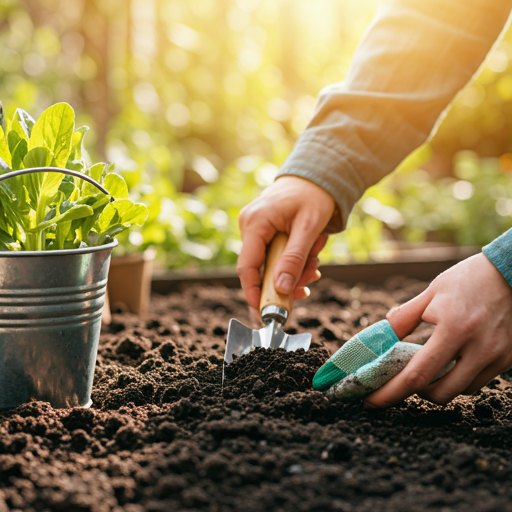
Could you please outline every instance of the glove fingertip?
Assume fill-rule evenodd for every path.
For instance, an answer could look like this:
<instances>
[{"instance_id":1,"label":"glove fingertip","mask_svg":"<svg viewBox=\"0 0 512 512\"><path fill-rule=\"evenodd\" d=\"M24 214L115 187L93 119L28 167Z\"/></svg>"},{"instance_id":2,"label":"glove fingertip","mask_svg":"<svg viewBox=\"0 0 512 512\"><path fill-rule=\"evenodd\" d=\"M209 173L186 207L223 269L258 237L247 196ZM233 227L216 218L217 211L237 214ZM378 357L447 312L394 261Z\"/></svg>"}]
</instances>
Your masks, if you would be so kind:
<instances>
[{"instance_id":1,"label":"glove fingertip","mask_svg":"<svg viewBox=\"0 0 512 512\"><path fill-rule=\"evenodd\" d=\"M321 391L325 391L338 382L354 372L362 366L372 361L391 348L395 343L399 341L391 326L387 320L383 320L365 329L357 334L346 343L318 370L313 379L313 389Z\"/></svg>"},{"instance_id":2,"label":"glove fingertip","mask_svg":"<svg viewBox=\"0 0 512 512\"><path fill-rule=\"evenodd\" d=\"M312 384L314 389L320 391L324 391L328 389L333 385L348 375L341 370L332 362L329 359L316 373L313 379Z\"/></svg>"}]
</instances>

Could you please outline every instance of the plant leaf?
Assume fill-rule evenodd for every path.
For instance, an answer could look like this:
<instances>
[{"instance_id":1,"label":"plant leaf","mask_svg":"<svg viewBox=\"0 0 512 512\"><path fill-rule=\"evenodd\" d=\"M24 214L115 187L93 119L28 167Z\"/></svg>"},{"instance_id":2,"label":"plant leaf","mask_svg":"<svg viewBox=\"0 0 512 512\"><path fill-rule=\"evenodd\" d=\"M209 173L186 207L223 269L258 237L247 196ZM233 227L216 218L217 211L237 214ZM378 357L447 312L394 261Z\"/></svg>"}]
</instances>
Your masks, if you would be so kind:
<instances>
[{"instance_id":1,"label":"plant leaf","mask_svg":"<svg viewBox=\"0 0 512 512\"><path fill-rule=\"evenodd\" d=\"M91 230L96 223L98 218L99 214L96 214L82 220L78 226L78 223L73 223L75 228L78 233L78 238L80 241L86 241Z\"/></svg>"},{"instance_id":2,"label":"plant leaf","mask_svg":"<svg viewBox=\"0 0 512 512\"><path fill-rule=\"evenodd\" d=\"M109 197L102 193L98 193L88 196L83 196L76 201L76 204L86 204L94 210L94 215L89 218L83 220L80 226L75 226L75 229L79 231L79 237L80 241L85 241L89 233L97 221L101 212L109 202Z\"/></svg>"},{"instance_id":3,"label":"plant leaf","mask_svg":"<svg viewBox=\"0 0 512 512\"><path fill-rule=\"evenodd\" d=\"M66 165L66 168L75 170L83 172L86 164L82 156L82 152L86 152L83 146L83 142L86 132L90 129L86 125L75 130L72 137L71 148L71 152Z\"/></svg>"},{"instance_id":4,"label":"plant leaf","mask_svg":"<svg viewBox=\"0 0 512 512\"><path fill-rule=\"evenodd\" d=\"M75 187L71 194L69 195L68 200L71 201L75 202L79 199L80 193L80 191L78 187Z\"/></svg>"},{"instance_id":5,"label":"plant leaf","mask_svg":"<svg viewBox=\"0 0 512 512\"><path fill-rule=\"evenodd\" d=\"M7 139L4 132L2 128L0 126L0 158L4 161L6 165L10 168L12 160L11 159L11 154L7 140Z\"/></svg>"},{"instance_id":6,"label":"plant leaf","mask_svg":"<svg viewBox=\"0 0 512 512\"><path fill-rule=\"evenodd\" d=\"M71 207L62 213L40 223L36 226L30 230L30 233L37 233L44 229L49 227L54 224L57 224L61 222L69 222L73 220L80 219L87 217L93 214L93 209L86 205L72 205Z\"/></svg>"},{"instance_id":7,"label":"plant leaf","mask_svg":"<svg viewBox=\"0 0 512 512\"><path fill-rule=\"evenodd\" d=\"M128 199L121 199L110 203L104 208L98 220L98 224L100 232L104 232L113 224L121 224L127 227L131 226L133 224L143 224L147 218L148 214L148 209L144 204L138 203L134 203Z\"/></svg>"},{"instance_id":8,"label":"plant leaf","mask_svg":"<svg viewBox=\"0 0 512 512\"><path fill-rule=\"evenodd\" d=\"M27 144L26 140L20 138L18 143L14 149L12 156L12 170L18 170L23 169L23 161L27 153ZM12 133L14 132L10 132L9 135Z\"/></svg>"},{"instance_id":9,"label":"plant leaf","mask_svg":"<svg viewBox=\"0 0 512 512\"><path fill-rule=\"evenodd\" d=\"M66 103L59 103L50 107L43 112L33 127L31 136L29 142L29 150L38 147L43 147L48 149L52 155L51 166L64 167L68 160L71 150L71 144L74 126L74 110Z\"/></svg>"},{"instance_id":10,"label":"plant leaf","mask_svg":"<svg viewBox=\"0 0 512 512\"><path fill-rule=\"evenodd\" d=\"M36 225L39 225L44 219L46 215L46 210L49 206L52 200L57 193L63 178L63 174L52 172L46 172L40 174L42 177L37 197L36 218Z\"/></svg>"},{"instance_id":11,"label":"plant leaf","mask_svg":"<svg viewBox=\"0 0 512 512\"><path fill-rule=\"evenodd\" d=\"M85 161L90 161L82 143L88 127L81 127L74 131L74 112L69 105L63 103L47 108L36 122L27 112L17 108L8 132L0 129L0 174L12 169L41 168L45 171L14 178L7 183L0 183L0 250L31 250L36 251L53 249L76 248L84 241L94 245L103 243L132 225L144 223L148 215L147 206L129 201L129 191L124 177L113 173L114 164L97 163L87 169ZM79 179L48 171L49 166L66 167L84 172L106 187L110 194L100 193L94 186ZM109 195L117 199L109 204Z\"/></svg>"},{"instance_id":12,"label":"plant leaf","mask_svg":"<svg viewBox=\"0 0 512 512\"><path fill-rule=\"evenodd\" d=\"M47 148L41 147L37 147L28 151L28 152L24 158L23 163L25 168L29 168L48 167L51 161L52 156ZM32 176L39 176L43 173L37 173Z\"/></svg>"},{"instance_id":13,"label":"plant leaf","mask_svg":"<svg viewBox=\"0 0 512 512\"><path fill-rule=\"evenodd\" d=\"M9 151L10 151L11 155L13 154L20 140L22 140L21 136L16 132L14 131L9 131L7 134L7 139Z\"/></svg>"},{"instance_id":14,"label":"plant leaf","mask_svg":"<svg viewBox=\"0 0 512 512\"><path fill-rule=\"evenodd\" d=\"M4 174L4 173L9 171L10 169L9 165L0 157L0 174Z\"/></svg>"},{"instance_id":15,"label":"plant leaf","mask_svg":"<svg viewBox=\"0 0 512 512\"><path fill-rule=\"evenodd\" d=\"M13 119L17 120L28 140L30 138L33 127L34 127L35 121L25 110L18 108L15 112Z\"/></svg>"},{"instance_id":16,"label":"plant leaf","mask_svg":"<svg viewBox=\"0 0 512 512\"><path fill-rule=\"evenodd\" d=\"M86 204L92 207L96 212L100 207L104 207L109 201L109 197L107 195L100 193L87 196L83 196L75 201L78 204Z\"/></svg>"},{"instance_id":17,"label":"plant leaf","mask_svg":"<svg viewBox=\"0 0 512 512\"><path fill-rule=\"evenodd\" d=\"M3 110L3 107L1 101L0 102L0 129L1 127L4 131L5 129L5 118Z\"/></svg>"},{"instance_id":18,"label":"plant leaf","mask_svg":"<svg viewBox=\"0 0 512 512\"><path fill-rule=\"evenodd\" d=\"M97 163L88 169L85 173L96 181L101 184L102 183L102 179L106 165L105 163ZM98 189L93 185L87 182L83 181L82 182L81 190L83 195L92 195L98 193Z\"/></svg>"},{"instance_id":19,"label":"plant leaf","mask_svg":"<svg viewBox=\"0 0 512 512\"><path fill-rule=\"evenodd\" d=\"M70 159L75 160L79 160L82 158L83 142L85 135L89 130L89 126L82 126L74 131L72 138L71 150Z\"/></svg>"},{"instance_id":20,"label":"plant leaf","mask_svg":"<svg viewBox=\"0 0 512 512\"><path fill-rule=\"evenodd\" d=\"M65 175L60 185L59 190L60 191L64 194L65 199L69 199L71 195L75 190L76 189L73 176Z\"/></svg>"},{"instance_id":21,"label":"plant leaf","mask_svg":"<svg viewBox=\"0 0 512 512\"><path fill-rule=\"evenodd\" d=\"M70 232L72 224L72 221L62 221L57 224L55 235L55 239L56 249L60 250L64 249L65 243L68 236Z\"/></svg>"},{"instance_id":22,"label":"plant leaf","mask_svg":"<svg viewBox=\"0 0 512 512\"><path fill-rule=\"evenodd\" d=\"M126 183L124 179L119 175L114 173L109 173L105 178L104 182L104 186L109 192L114 199L126 199L129 197L128 188Z\"/></svg>"},{"instance_id":23,"label":"plant leaf","mask_svg":"<svg viewBox=\"0 0 512 512\"><path fill-rule=\"evenodd\" d=\"M41 173L42 177L39 195L39 201L49 204L50 202L57 193L60 185L63 179L63 174L54 172L45 172Z\"/></svg>"},{"instance_id":24,"label":"plant leaf","mask_svg":"<svg viewBox=\"0 0 512 512\"><path fill-rule=\"evenodd\" d=\"M51 155L48 149L41 147L37 147L29 151L23 159L24 168L32 168L47 167L51 160ZM39 199L40 190L43 179L43 173L35 173L23 176L22 180L26 187L32 204L35 207Z\"/></svg>"},{"instance_id":25,"label":"plant leaf","mask_svg":"<svg viewBox=\"0 0 512 512\"><path fill-rule=\"evenodd\" d=\"M0 230L0 250L6 250L11 251L20 250L20 247L19 242L13 239L13 237L8 233L2 230Z\"/></svg>"},{"instance_id":26,"label":"plant leaf","mask_svg":"<svg viewBox=\"0 0 512 512\"><path fill-rule=\"evenodd\" d=\"M12 120L11 123L11 127L10 132L13 132L17 134L23 139L28 142L29 138L28 134L27 133L21 124L19 120L15 115Z\"/></svg>"},{"instance_id":27,"label":"plant leaf","mask_svg":"<svg viewBox=\"0 0 512 512\"><path fill-rule=\"evenodd\" d=\"M92 232L88 234L86 241L89 246L96 246L103 245L107 240L111 239L128 228L121 224L114 224L105 231L101 233Z\"/></svg>"}]
</instances>

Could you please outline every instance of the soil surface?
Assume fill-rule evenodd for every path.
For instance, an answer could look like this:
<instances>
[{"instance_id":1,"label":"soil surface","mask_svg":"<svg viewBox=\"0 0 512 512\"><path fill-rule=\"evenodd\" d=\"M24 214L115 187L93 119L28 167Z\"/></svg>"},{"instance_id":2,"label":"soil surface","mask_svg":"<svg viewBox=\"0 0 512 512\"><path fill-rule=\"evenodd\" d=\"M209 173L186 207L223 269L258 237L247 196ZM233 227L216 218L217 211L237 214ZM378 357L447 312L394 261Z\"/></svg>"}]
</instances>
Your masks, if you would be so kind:
<instances>
[{"instance_id":1,"label":"soil surface","mask_svg":"<svg viewBox=\"0 0 512 512\"><path fill-rule=\"evenodd\" d=\"M444 408L414 397L387 411L364 410L361 403L332 403L310 386L314 374L332 352L365 326L382 319L390 308L411 298L423 290L426 284L394 277L383 287L359 286L351 289L327 280L317 284L308 300L298 305L287 331L313 333L313 343L309 352L259 349L236 360L226 370L226 379L222 386L222 362L229 319L233 317L249 324L241 290L198 287L168 297L154 296L151 313L145 319L123 312L113 315L113 322L101 336L91 409L55 410L46 403L33 402L0 414L0 510L63 512L157 512L180 511L302 512L357 511L412 512L425 510L487 512L512 511L512 384L504 374L474 397L460 397ZM410 341L424 341L432 331L432 326L422 324Z\"/></svg>"}]
</instances>

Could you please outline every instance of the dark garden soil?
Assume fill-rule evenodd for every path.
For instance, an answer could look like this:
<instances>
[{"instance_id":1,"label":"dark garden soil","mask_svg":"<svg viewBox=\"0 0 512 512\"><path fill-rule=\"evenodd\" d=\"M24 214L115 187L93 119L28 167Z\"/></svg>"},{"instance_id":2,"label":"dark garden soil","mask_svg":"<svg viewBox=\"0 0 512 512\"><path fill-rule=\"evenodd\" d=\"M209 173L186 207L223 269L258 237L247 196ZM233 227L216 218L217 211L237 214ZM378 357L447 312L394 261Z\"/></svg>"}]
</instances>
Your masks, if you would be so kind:
<instances>
[{"instance_id":1,"label":"dark garden soil","mask_svg":"<svg viewBox=\"0 0 512 512\"><path fill-rule=\"evenodd\" d=\"M328 511L409 512L429 510L485 512L512 511L512 382L499 377L475 397L458 399L446 407L435 406L415 397L385 412L364 410L360 403L330 403L322 393L311 390L312 376L331 353L364 326L384 318L388 309L417 295L426 284L394 277L383 287L362 286L351 289L327 280L316 285L310 298L297 306L289 332L313 332L313 347L307 352L287 353L281 350L258 350L237 360L226 369L226 380L222 388L222 363L228 320L233 317L248 323L245 303L239 290L197 287L168 297L154 296L151 314L144 318L121 312L102 334L93 393L92 409L53 410L47 403L33 402L0 415L0 510L83 512L258 511ZM427 339L432 327L424 324L412 337Z\"/></svg>"}]
</instances>

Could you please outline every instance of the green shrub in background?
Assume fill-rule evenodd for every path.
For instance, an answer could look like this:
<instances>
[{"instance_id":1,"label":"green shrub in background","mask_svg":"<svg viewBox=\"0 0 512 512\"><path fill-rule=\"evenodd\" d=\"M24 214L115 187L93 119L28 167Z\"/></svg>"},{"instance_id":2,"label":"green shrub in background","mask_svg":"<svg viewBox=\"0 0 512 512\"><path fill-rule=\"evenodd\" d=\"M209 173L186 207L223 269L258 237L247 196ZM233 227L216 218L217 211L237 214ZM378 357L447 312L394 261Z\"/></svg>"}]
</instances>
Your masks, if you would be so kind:
<instances>
[{"instance_id":1,"label":"green shrub in background","mask_svg":"<svg viewBox=\"0 0 512 512\"><path fill-rule=\"evenodd\" d=\"M351 254L356 260L365 261L371 256L384 258L407 244L421 244L425 241L470 246L481 246L488 243L512 226L512 176L509 172L508 156L484 159L469 151L462 151L455 156L453 164L453 176L435 179L426 171L416 167L399 169L376 186L370 188L353 210L345 232L332 238L323 256L324 260L346 261ZM425 154L425 148L412 157L412 162Z\"/></svg>"},{"instance_id":2,"label":"green shrub in background","mask_svg":"<svg viewBox=\"0 0 512 512\"><path fill-rule=\"evenodd\" d=\"M146 174L140 174L141 182L132 187L132 193L140 194L140 200L149 206L149 216L143 228L134 230L129 234L124 234L119 237L121 243L117 253L128 253L143 250L151 246L156 250L158 260L167 267L177 269L189 266L198 267L235 265L241 245L238 224L238 214L241 208L260 193L272 180L278 168L271 164L258 164L257 158L245 157L224 169L217 182L198 188L194 194L174 193L167 195L164 191L170 187L159 186L160 180L151 178Z\"/></svg>"},{"instance_id":3,"label":"green shrub in background","mask_svg":"<svg viewBox=\"0 0 512 512\"><path fill-rule=\"evenodd\" d=\"M454 159L453 176L436 179L420 167L431 156L428 145L415 153L394 173L375 186L370 188L354 208L344 232L331 237L321 256L323 262L367 261L370 257L384 260L406 245L433 242L475 246L485 245L512 226L512 175L508 173L509 157L482 159L470 151L459 152ZM164 185L157 178L153 181L143 173L139 175L141 181L131 189L141 194L141 200L149 205L149 218L143 228L121 236L121 252L132 252L154 246L162 264L169 268L206 267L235 264L241 246L238 227L239 210L272 182L277 170L275 165L259 161L254 157L244 157L225 169L216 182L200 188L193 194L173 193L167 196Z\"/></svg>"}]
</instances>

